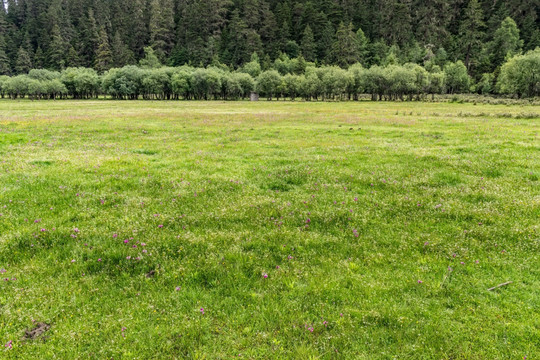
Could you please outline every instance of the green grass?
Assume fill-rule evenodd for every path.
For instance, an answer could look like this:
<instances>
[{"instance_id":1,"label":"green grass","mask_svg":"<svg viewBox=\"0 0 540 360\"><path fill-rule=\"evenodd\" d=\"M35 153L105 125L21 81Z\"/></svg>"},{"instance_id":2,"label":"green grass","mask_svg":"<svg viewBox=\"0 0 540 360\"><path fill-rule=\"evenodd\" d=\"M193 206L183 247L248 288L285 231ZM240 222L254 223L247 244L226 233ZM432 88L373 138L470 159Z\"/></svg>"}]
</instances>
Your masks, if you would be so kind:
<instances>
[{"instance_id":1,"label":"green grass","mask_svg":"<svg viewBox=\"0 0 540 360\"><path fill-rule=\"evenodd\" d=\"M0 269L5 269L0 284L0 359L230 359L240 356L245 359L521 359L540 357L540 120L538 115L540 107L435 103L145 102L80 101L37 102L0 100ZM50 330L36 340L23 340L25 330L34 328L33 321L51 324ZM507 281L514 283L491 292L486 289ZM12 349L3 346L12 340Z\"/></svg>"}]
</instances>

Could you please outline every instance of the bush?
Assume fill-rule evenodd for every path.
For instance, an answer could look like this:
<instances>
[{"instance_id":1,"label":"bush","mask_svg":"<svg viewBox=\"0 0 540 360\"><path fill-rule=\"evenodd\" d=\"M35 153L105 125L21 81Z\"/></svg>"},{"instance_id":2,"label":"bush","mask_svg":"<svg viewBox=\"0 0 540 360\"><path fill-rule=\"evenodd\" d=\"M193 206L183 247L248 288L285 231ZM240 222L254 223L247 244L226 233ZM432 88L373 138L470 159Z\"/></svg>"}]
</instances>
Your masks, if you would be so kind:
<instances>
[{"instance_id":1,"label":"bush","mask_svg":"<svg viewBox=\"0 0 540 360\"><path fill-rule=\"evenodd\" d=\"M141 69L135 66L126 66L122 68L112 69L105 73L102 79L102 88L105 93L117 99L137 99L143 90L142 82L143 78L144 70Z\"/></svg>"},{"instance_id":2,"label":"bush","mask_svg":"<svg viewBox=\"0 0 540 360\"><path fill-rule=\"evenodd\" d=\"M540 95L540 47L535 50L527 53L523 55L519 55L512 58L502 66L497 85L499 92L505 94L514 94L521 98L522 97L531 97Z\"/></svg>"},{"instance_id":3,"label":"bush","mask_svg":"<svg viewBox=\"0 0 540 360\"><path fill-rule=\"evenodd\" d=\"M462 61L458 61L454 63L448 63L444 69L446 81L446 85L450 94L459 93L464 93L469 92L470 83L471 81L466 68Z\"/></svg>"},{"instance_id":4,"label":"bush","mask_svg":"<svg viewBox=\"0 0 540 360\"><path fill-rule=\"evenodd\" d=\"M92 69L79 67L80 68L67 68L62 72L61 79L71 96L76 99L84 99L98 96L101 82L99 77L96 71Z\"/></svg>"},{"instance_id":5,"label":"bush","mask_svg":"<svg viewBox=\"0 0 540 360\"><path fill-rule=\"evenodd\" d=\"M281 83L282 79L279 73L275 70L269 70L260 74L258 78L257 77L257 82L256 87L258 92L267 97L268 100L272 100L273 95L278 93Z\"/></svg>"}]
</instances>

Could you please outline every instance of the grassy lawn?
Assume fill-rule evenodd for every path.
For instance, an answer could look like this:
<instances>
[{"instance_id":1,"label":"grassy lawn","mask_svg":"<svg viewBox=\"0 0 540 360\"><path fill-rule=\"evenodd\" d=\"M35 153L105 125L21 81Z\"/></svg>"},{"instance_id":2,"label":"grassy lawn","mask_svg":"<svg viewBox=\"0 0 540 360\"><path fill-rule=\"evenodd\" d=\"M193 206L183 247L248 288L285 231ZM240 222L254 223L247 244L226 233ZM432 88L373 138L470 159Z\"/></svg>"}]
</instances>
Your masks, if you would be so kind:
<instances>
[{"instance_id":1,"label":"grassy lawn","mask_svg":"<svg viewBox=\"0 0 540 360\"><path fill-rule=\"evenodd\" d=\"M35 102L2 100L0 104L0 359L289 359L524 359L540 357L540 117L540 106L515 106L436 103L147 102L79 101ZM490 292L486 289L508 281L514 282Z\"/></svg>"}]
</instances>

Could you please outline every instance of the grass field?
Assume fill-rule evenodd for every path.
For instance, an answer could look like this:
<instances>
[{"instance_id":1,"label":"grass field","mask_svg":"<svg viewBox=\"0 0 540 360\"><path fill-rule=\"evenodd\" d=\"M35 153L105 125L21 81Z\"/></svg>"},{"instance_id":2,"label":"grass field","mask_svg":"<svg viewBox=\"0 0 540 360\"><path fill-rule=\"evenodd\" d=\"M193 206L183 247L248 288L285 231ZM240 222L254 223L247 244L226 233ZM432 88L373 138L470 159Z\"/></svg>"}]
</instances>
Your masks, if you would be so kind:
<instances>
[{"instance_id":1,"label":"grass field","mask_svg":"<svg viewBox=\"0 0 540 360\"><path fill-rule=\"evenodd\" d=\"M37 102L0 100L0 359L522 359L540 358L540 107L436 103L146 102L81 101ZM514 282L489 292L490 287L510 281Z\"/></svg>"}]
</instances>

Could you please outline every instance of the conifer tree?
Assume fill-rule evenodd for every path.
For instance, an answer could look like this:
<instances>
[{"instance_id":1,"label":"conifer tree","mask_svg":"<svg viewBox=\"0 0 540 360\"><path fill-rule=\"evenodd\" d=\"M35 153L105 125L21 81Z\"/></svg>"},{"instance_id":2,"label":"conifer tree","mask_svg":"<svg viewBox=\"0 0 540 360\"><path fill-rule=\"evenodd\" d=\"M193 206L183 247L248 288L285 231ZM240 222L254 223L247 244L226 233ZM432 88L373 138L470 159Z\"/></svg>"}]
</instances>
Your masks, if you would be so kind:
<instances>
[{"instance_id":1,"label":"conifer tree","mask_svg":"<svg viewBox=\"0 0 540 360\"><path fill-rule=\"evenodd\" d=\"M11 68L10 64L9 59L6 53L6 46L4 38L2 34L0 32L0 75L10 75L11 73Z\"/></svg>"},{"instance_id":2,"label":"conifer tree","mask_svg":"<svg viewBox=\"0 0 540 360\"><path fill-rule=\"evenodd\" d=\"M334 43L332 48L332 52L333 58L335 63L342 67L346 67L359 61L359 44L358 39L355 33L353 32L351 23L347 26L342 22L341 22L336 33L336 39Z\"/></svg>"},{"instance_id":3,"label":"conifer tree","mask_svg":"<svg viewBox=\"0 0 540 360\"><path fill-rule=\"evenodd\" d=\"M356 31L356 35L358 46L358 54L359 60L362 64L366 65L368 55L368 51L369 41L365 35L364 31L360 28Z\"/></svg>"},{"instance_id":4,"label":"conifer tree","mask_svg":"<svg viewBox=\"0 0 540 360\"><path fill-rule=\"evenodd\" d=\"M80 57L76 49L71 45L70 45L67 53L66 56L65 63L66 61L66 67L77 67L82 66Z\"/></svg>"},{"instance_id":5,"label":"conifer tree","mask_svg":"<svg viewBox=\"0 0 540 360\"><path fill-rule=\"evenodd\" d=\"M104 27L101 27L99 33L99 41L98 46L95 57L95 67L98 72L104 72L108 70L112 67L113 61L113 57L107 34Z\"/></svg>"},{"instance_id":6,"label":"conifer tree","mask_svg":"<svg viewBox=\"0 0 540 360\"><path fill-rule=\"evenodd\" d=\"M49 46L48 53L48 63L51 68L57 70L62 70L65 66L65 60L64 56L66 48L64 40L61 35L59 26L56 24L54 24L51 32L52 40Z\"/></svg>"},{"instance_id":7,"label":"conifer tree","mask_svg":"<svg viewBox=\"0 0 540 360\"><path fill-rule=\"evenodd\" d=\"M131 51L122 40L118 30L113 37L112 46L111 44L113 63L114 67L122 67L133 62L134 55Z\"/></svg>"},{"instance_id":8,"label":"conifer tree","mask_svg":"<svg viewBox=\"0 0 540 360\"><path fill-rule=\"evenodd\" d=\"M95 19L93 10L90 8L86 16L84 16L81 22L81 51L81 56L83 61L85 65L90 67L95 64L95 56L99 43L99 30Z\"/></svg>"},{"instance_id":9,"label":"conifer tree","mask_svg":"<svg viewBox=\"0 0 540 360\"><path fill-rule=\"evenodd\" d=\"M45 55L41 47L42 46L38 46L34 55L34 62L33 64L34 68L38 69L42 69L44 66L46 62Z\"/></svg>"},{"instance_id":10,"label":"conifer tree","mask_svg":"<svg viewBox=\"0 0 540 360\"><path fill-rule=\"evenodd\" d=\"M163 62L169 55L174 45L174 17L172 0L151 0L150 37L151 45L159 59Z\"/></svg>"},{"instance_id":11,"label":"conifer tree","mask_svg":"<svg viewBox=\"0 0 540 360\"><path fill-rule=\"evenodd\" d=\"M460 39L462 46L462 52L464 56L464 63L468 70L470 71L472 63L481 50L482 46L482 40L484 36L483 29L485 25L483 19L483 13L478 0L470 0L470 1L465 11L465 17L460 27Z\"/></svg>"},{"instance_id":12,"label":"conifer tree","mask_svg":"<svg viewBox=\"0 0 540 360\"><path fill-rule=\"evenodd\" d=\"M18 51L16 63L15 68L16 73L21 74L25 74L29 72L32 68L32 62L30 57L28 53L25 48L21 46Z\"/></svg>"},{"instance_id":13,"label":"conifer tree","mask_svg":"<svg viewBox=\"0 0 540 360\"><path fill-rule=\"evenodd\" d=\"M319 42L319 59L324 63L328 64L332 62L332 49L334 42L335 35L335 31L330 21L327 21L325 26L322 32L320 41Z\"/></svg>"},{"instance_id":14,"label":"conifer tree","mask_svg":"<svg viewBox=\"0 0 540 360\"><path fill-rule=\"evenodd\" d=\"M314 62L316 59L316 46L313 32L310 26L308 24L304 31L301 43L301 52L304 58L308 61Z\"/></svg>"}]
</instances>

